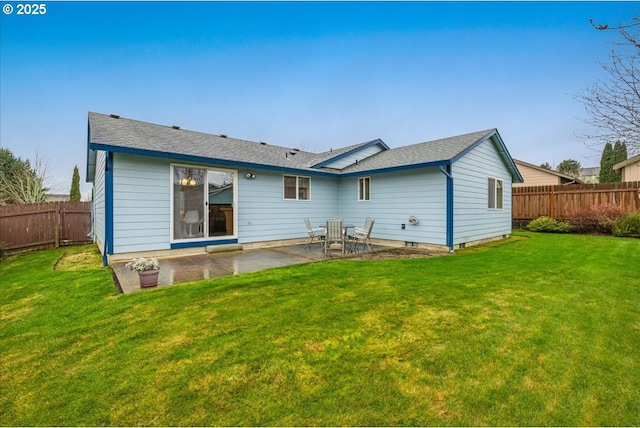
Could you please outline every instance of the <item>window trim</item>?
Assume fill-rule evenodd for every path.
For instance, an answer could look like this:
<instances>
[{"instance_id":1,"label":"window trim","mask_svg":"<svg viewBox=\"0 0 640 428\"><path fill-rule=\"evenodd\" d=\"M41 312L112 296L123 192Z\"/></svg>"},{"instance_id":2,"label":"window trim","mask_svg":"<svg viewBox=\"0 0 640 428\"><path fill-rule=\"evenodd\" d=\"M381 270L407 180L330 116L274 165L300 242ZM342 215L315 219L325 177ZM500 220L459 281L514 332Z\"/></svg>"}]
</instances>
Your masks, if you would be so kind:
<instances>
[{"instance_id":1,"label":"window trim","mask_svg":"<svg viewBox=\"0 0 640 428\"><path fill-rule=\"evenodd\" d=\"M369 202L371 199L371 176L366 176L368 177L358 177L358 202ZM362 194L362 190L366 184L367 188L364 195ZM364 196L368 196L368 198L362 197Z\"/></svg>"},{"instance_id":2,"label":"window trim","mask_svg":"<svg viewBox=\"0 0 640 428\"><path fill-rule=\"evenodd\" d=\"M171 245L188 245L194 243L215 242L229 240L237 240L238 236L238 219L239 181L238 171L234 169L221 168L214 166L198 165L194 164L170 163L169 183L170 193L170 201L169 216L170 220L169 241ZM176 238L174 233L175 219L174 199L175 195L174 168L200 169L204 171L205 175L204 183L208 186L209 171L228 173L233 176L233 192L232 194L233 200L232 204L233 208L233 231L232 235L208 236L205 233L203 237L185 238ZM208 192L203 192L203 202L205 209L208 209ZM208 222L208 217L204 220Z\"/></svg>"},{"instance_id":3,"label":"window trim","mask_svg":"<svg viewBox=\"0 0 640 428\"><path fill-rule=\"evenodd\" d=\"M283 174L283 200L288 201L311 201L311 176L292 175L288 174ZM286 178L296 178L295 198L288 198L286 195L286 187L285 182ZM300 179L304 179L308 180L307 194L308 192L307 198L301 199L300 196Z\"/></svg>"},{"instance_id":4,"label":"window trim","mask_svg":"<svg viewBox=\"0 0 640 428\"><path fill-rule=\"evenodd\" d=\"M504 180L498 178L492 177L488 177L488 190L487 209L492 210L499 211L504 210Z\"/></svg>"}]
</instances>

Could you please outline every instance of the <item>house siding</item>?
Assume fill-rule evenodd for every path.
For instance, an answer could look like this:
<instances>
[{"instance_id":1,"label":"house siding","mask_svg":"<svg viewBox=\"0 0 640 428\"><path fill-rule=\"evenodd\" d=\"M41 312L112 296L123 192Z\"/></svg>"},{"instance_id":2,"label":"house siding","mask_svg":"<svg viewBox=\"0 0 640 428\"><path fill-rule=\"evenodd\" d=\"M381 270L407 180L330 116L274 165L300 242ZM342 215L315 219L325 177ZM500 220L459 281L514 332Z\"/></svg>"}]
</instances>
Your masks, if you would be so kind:
<instances>
[{"instance_id":1,"label":"house siding","mask_svg":"<svg viewBox=\"0 0 640 428\"><path fill-rule=\"evenodd\" d=\"M102 254L104 255L105 249L104 245L105 241L105 176L106 156L104 151L98 151L96 154L96 164L95 175L93 185L93 228L94 234L93 238Z\"/></svg>"},{"instance_id":2,"label":"house siding","mask_svg":"<svg viewBox=\"0 0 640 428\"><path fill-rule=\"evenodd\" d=\"M487 239L511 233L511 195L512 177L491 140L487 140L455 162L452 167L452 174L454 178L454 245ZM503 181L503 210L488 209L488 178L495 178Z\"/></svg>"},{"instance_id":3,"label":"house siding","mask_svg":"<svg viewBox=\"0 0 640 428\"><path fill-rule=\"evenodd\" d=\"M114 253L171 249L171 224L170 220L171 206L170 194L171 178L170 167L173 162L184 166L184 162L174 162L170 160L114 153ZM264 242L287 239L305 238L307 234L303 219L309 217L313 224L321 224L326 218L340 215L336 196L338 189L338 178L311 176L310 200L285 200L283 194L283 177L286 173L267 170L253 169L256 178L250 181L244 177L244 171L238 171L238 183L237 230L239 243ZM192 164L204 168L219 168L215 165Z\"/></svg>"},{"instance_id":4,"label":"house siding","mask_svg":"<svg viewBox=\"0 0 640 428\"><path fill-rule=\"evenodd\" d=\"M622 168L621 175L621 180L624 182L640 181L640 160L637 161Z\"/></svg>"},{"instance_id":5,"label":"house siding","mask_svg":"<svg viewBox=\"0 0 640 428\"><path fill-rule=\"evenodd\" d=\"M339 215L339 208L336 196L338 192L338 178L310 176L310 200L285 200L283 192L283 177L286 173L264 170L253 170L256 176L254 180L246 180L241 173L238 185L239 189L238 213L239 225L238 243L249 243L308 237L303 219L309 217L312 225L322 224L327 218Z\"/></svg>"},{"instance_id":6,"label":"house siding","mask_svg":"<svg viewBox=\"0 0 640 428\"><path fill-rule=\"evenodd\" d=\"M170 249L170 164L164 160L120 153L114 153L113 180L113 213L114 253Z\"/></svg>"},{"instance_id":7,"label":"house siding","mask_svg":"<svg viewBox=\"0 0 640 428\"><path fill-rule=\"evenodd\" d=\"M358 201L358 177L342 178L340 182L340 211L346 223L362 227L366 217L374 217L375 221L371 236L376 239L380 239L440 245L446 245L446 176L436 168L423 168L412 170L370 175L362 174L371 177L371 201ZM409 224L408 220L411 215L418 217L419 223L415 225ZM405 230L401 228L405 223Z\"/></svg>"}]
</instances>

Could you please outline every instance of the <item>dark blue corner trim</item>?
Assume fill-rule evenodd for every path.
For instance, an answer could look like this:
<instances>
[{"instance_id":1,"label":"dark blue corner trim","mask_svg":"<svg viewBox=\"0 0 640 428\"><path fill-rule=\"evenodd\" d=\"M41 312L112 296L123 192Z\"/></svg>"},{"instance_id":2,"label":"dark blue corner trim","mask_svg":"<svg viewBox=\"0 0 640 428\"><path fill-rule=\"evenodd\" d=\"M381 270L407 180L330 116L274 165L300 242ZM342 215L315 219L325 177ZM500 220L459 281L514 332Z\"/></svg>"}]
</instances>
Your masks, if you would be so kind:
<instances>
[{"instance_id":1,"label":"dark blue corner trim","mask_svg":"<svg viewBox=\"0 0 640 428\"><path fill-rule=\"evenodd\" d=\"M172 243L170 249L178 249L200 247L214 245L237 244L239 239L226 239L224 240L214 240L204 241L190 242L176 243Z\"/></svg>"},{"instance_id":2,"label":"dark blue corner trim","mask_svg":"<svg viewBox=\"0 0 640 428\"><path fill-rule=\"evenodd\" d=\"M453 252L454 234L454 180L451 171L451 164L439 167L440 171L446 176L446 244L449 248Z\"/></svg>"},{"instance_id":3,"label":"dark blue corner trim","mask_svg":"<svg viewBox=\"0 0 640 428\"><path fill-rule=\"evenodd\" d=\"M105 155L105 229L103 263L107 266L108 255L113 254L114 244L113 239L114 233L113 228L114 206L113 174L113 152L107 151Z\"/></svg>"}]
</instances>

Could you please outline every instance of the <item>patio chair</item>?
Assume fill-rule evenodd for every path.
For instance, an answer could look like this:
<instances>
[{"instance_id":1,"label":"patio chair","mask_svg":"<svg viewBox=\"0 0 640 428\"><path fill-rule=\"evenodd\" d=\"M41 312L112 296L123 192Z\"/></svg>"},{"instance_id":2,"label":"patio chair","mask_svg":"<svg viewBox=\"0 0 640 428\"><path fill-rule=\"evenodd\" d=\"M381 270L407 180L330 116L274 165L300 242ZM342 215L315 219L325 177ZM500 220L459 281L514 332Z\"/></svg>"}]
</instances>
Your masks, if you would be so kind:
<instances>
[{"instance_id":1,"label":"patio chair","mask_svg":"<svg viewBox=\"0 0 640 428\"><path fill-rule=\"evenodd\" d=\"M375 219L367 217L363 228L355 227L352 242L352 250L357 252L359 243L363 245L363 252L367 247L370 253L372 250L371 242L370 238L371 232Z\"/></svg>"},{"instance_id":2,"label":"patio chair","mask_svg":"<svg viewBox=\"0 0 640 428\"><path fill-rule=\"evenodd\" d=\"M189 228L189 232L184 237L191 237L200 236L201 232L200 228L203 223L203 219L200 219L199 214L197 210L188 210L185 214L183 222ZM195 236L193 233L193 226L197 224L197 233Z\"/></svg>"},{"instance_id":3,"label":"patio chair","mask_svg":"<svg viewBox=\"0 0 640 428\"><path fill-rule=\"evenodd\" d=\"M333 250L340 250L341 254L344 254L345 250L345 238L342 219L331 219L327 220L326 233L323 249L323 258L331 254Z\"/></svg>"},{"instance_id":4,"label":"patio chair","mask_svg":"<svg viewBox=\"0 0 640 428\"><path fill-rule=\"evenodd\" d=\"M306 251L314 240L318 240L323 243L326 232L324 228L320 227L316 228L312 228L309 218L305 218L305 222L308 234L309 235L305 245L305 249Z\"/></svg>"}]
</instances>

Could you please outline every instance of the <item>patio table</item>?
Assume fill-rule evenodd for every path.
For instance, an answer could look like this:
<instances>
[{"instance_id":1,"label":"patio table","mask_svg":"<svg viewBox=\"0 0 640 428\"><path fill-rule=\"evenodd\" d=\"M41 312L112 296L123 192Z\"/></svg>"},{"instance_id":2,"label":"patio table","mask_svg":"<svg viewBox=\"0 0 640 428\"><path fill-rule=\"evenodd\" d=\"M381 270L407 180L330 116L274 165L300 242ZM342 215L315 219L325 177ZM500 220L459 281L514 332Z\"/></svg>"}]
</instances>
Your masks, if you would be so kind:
<instances>
[{"instance_id":1,"label":"patio table","mask_svg":"<svg viewBox=\"0 0 640 428\"><path fill-rule=\"evenodd\" d=\"M349 235L349 231L350 229L355 230L356 225L350 224L347 224L343 225L343 234L345 238L347 238L351 235ZM349 243L350 244L348 248L348 253L352 253L352 247L351 242L347 239L345 239L345 243ZM317 227L326 228L326 223L319 226Z\"/></svg>"}]
</instances>

